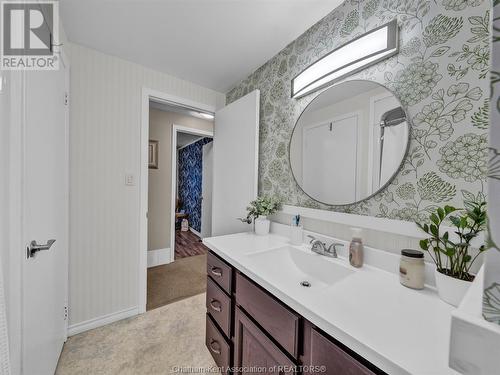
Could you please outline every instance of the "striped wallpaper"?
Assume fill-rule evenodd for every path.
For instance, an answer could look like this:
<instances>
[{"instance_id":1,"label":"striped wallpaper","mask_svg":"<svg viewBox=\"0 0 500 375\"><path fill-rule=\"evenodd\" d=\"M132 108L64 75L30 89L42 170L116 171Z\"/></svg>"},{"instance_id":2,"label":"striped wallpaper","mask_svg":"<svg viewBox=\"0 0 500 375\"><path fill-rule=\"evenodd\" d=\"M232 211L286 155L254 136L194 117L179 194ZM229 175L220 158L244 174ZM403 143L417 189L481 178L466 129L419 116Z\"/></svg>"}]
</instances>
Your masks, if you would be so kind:
<instances>
[{"instance_id":1,"label":"striped wallpaper","mask_svg":"<svg viewBox=\"0 0 500 375\"><path fill-rule=\"evenodd\" d=\"M139 210L140 195L139 190L141 99L142 88L146 87L206 104L221 107L225 101L223 94L79 45L70 44L68 50L71 62L70 119L70 245L69 284L70 326L117 312L138 306ZM125 173L132 173L135 177L135 186L125 186Z\"/></svg>"}]
</instances>

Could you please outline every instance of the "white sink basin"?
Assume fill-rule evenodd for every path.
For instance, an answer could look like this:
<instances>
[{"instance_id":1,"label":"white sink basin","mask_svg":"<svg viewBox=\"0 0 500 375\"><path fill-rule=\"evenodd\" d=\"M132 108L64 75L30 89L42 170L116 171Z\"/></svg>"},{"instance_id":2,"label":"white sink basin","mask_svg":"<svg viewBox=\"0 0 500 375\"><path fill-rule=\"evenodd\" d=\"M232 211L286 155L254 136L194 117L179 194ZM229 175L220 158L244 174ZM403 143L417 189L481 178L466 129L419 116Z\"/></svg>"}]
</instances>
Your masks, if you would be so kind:
<instances>
[{"instance_id":1,"label":"white sink basin","mask_svg":"<svg viewBox=\"0 0 500 375\"><path fill-rule=\"evenodd\" d=\"M283 285L286 289L290 288L301 287L301 282L306 281L309 283L309 287L314 288L330 286L339 281L352 274L354 270L348 268L333 262L328 258L312 252L308 252L289 246L284 247L258 253L248 255L252 260L253 264L266 279L272 280L274 284Z\"/></svg>"}]
</instances>

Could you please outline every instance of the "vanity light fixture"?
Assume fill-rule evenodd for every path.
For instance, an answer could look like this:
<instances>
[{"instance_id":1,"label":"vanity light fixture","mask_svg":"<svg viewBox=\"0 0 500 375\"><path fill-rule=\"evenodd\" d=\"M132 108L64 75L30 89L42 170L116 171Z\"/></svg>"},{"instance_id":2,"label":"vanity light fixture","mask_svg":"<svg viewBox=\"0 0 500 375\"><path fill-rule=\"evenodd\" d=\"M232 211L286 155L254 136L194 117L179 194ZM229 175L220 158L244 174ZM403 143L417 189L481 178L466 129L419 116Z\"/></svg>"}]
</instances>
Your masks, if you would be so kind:
<instances>
[{"instance_id":1,"label":"vanity light fixture","mask_svg":"<svg viewBox=\"0 0 500 375\"><path fill-rule=\"evenodd\" d=\"M295 77L292 80L292 88L291 97L297 99L331 84L370 65L374 64L398 53L398 29L397 20L392 21L364 34L334 50L309 66Z\"/></svg>"}]
</instances>

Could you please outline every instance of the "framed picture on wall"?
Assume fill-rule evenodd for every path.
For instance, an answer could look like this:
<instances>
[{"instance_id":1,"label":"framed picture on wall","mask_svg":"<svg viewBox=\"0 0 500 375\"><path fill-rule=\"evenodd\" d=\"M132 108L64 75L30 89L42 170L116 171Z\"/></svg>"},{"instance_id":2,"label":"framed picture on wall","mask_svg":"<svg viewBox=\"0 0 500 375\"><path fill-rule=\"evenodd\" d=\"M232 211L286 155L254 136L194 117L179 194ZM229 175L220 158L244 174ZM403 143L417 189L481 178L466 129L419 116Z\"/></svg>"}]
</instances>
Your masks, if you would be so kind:
<instances>
[{"instance_id":1,"label":"framed picture on wall","mask_svg":"<svg viewBox=\"0 0 500 375\"><path fill-rule=\"evenodd\" d=\"M158 169L158 151L159 141L155 140L149 140L148 155L148 165L150 169Z\"/></svg>"}]
</instances>

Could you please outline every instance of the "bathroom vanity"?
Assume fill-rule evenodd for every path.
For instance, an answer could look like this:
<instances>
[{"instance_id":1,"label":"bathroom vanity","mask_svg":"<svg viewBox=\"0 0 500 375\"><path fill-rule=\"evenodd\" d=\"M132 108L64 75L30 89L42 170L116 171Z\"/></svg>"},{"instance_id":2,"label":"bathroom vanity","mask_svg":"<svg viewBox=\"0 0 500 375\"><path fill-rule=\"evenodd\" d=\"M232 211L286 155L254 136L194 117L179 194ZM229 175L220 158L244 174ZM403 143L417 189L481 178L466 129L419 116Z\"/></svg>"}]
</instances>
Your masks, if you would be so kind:
<instances>
[{"instance_id":1,"label":"bathroom vanity","mask_svg":"<svg viewBox=\"0 0 500 375\"><path fill-rule=\"evenodd\" d=\"M306 366L309 373L325 373L322 369L327 367L332 374L382 374L383 372L364 360L313 325L303 317L282 303L261 287L213 253L209 253L207 261L207 304L206 345L218 366L224 368L234 367L239 368L258 366L274 369L276 374L294 374L301 366Z\"/></svg>"},{"instance_id":2,"label":"bathroom vanity","mask_svg":"<svg viewBox=\"0 0 500 375\"><path fill-rule=\"evenodd\" d=\"M391 273L368 265L359 270L349 266L342 251L339 259L330 259L311 252L308 246L289 246L287 238L279 235L257 236L251 233L230 235L205 239L204 243L212 250L207 257L207 290L206 345L218 366L223 367L226 374L231 374L231 367L247 368L243 373L295 374L300 373L347 375L368 374L454 374L447 366L447 354L451 307L442 302L432 290L414 291L400 285L396 273ZM262 373L262 368L271 369Z\"/></svg>"}]
</instances>

